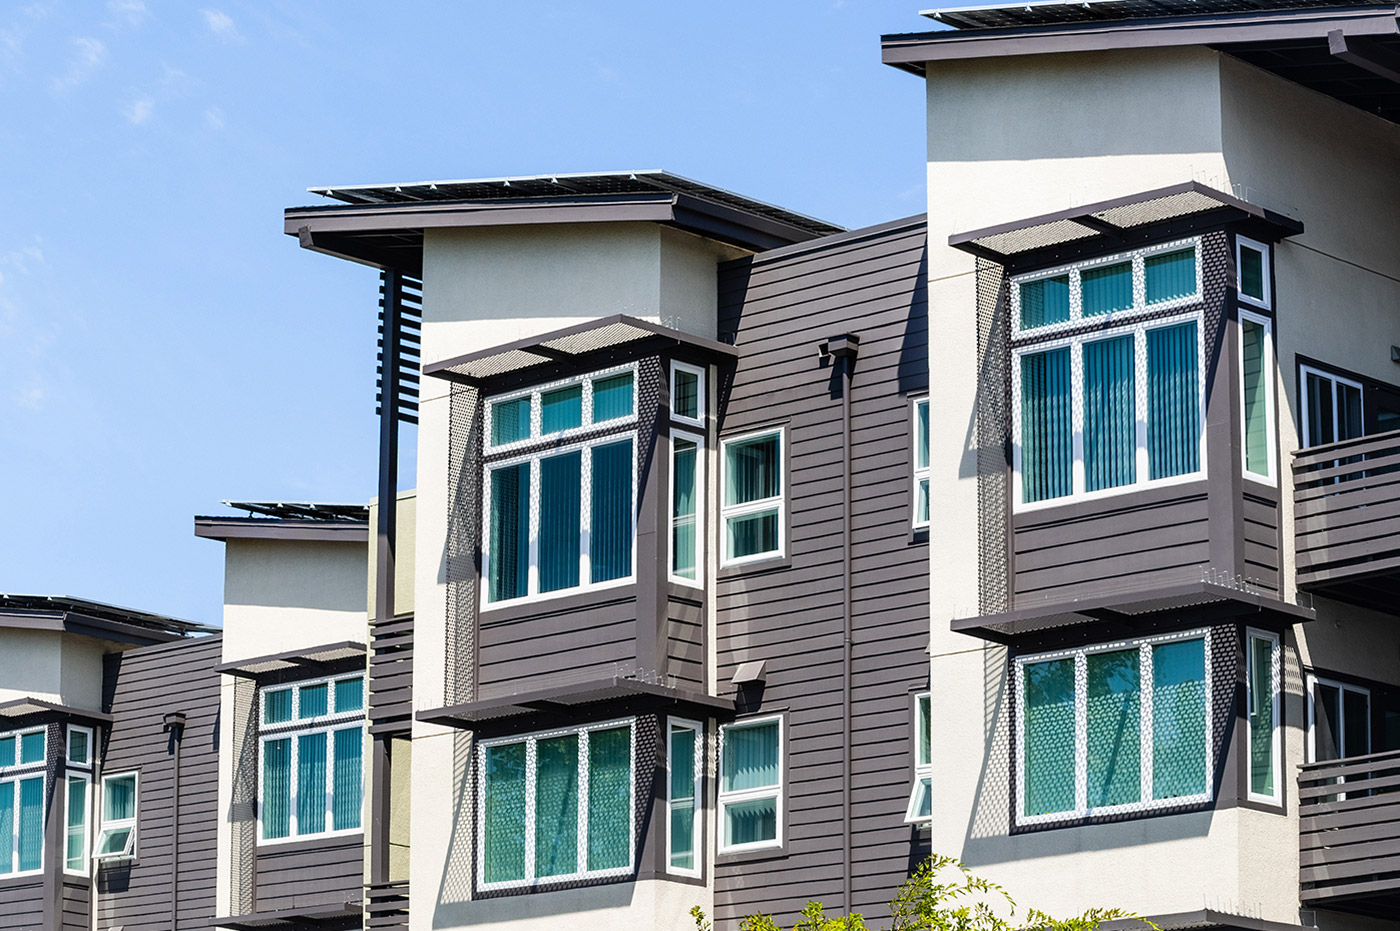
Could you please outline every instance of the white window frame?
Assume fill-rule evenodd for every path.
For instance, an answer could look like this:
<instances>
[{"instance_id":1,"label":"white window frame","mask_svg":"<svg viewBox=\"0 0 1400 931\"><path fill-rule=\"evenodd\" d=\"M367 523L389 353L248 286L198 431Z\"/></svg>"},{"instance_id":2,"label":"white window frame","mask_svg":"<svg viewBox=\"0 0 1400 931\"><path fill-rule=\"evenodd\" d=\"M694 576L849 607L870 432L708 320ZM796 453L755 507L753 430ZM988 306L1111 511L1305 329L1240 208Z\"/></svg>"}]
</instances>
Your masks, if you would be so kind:
<instances>
[{"instance_id":1,"label":"white window frame","mask_svg":"<svg viewBox=\"0 0 1400 931\"><path fill-rule=\"evenodd\" d=\"M1013 512L1031 511L1083 501L1096 500L1145 489L1199 481L1205 476L1207 460L1204 326L1200 311L1144 320L1119 326L1050 339L1015 348L1012 352L1012 397ZM1146 416L1148 396L1147 381L1147 332L1187 323L1196 323L1197 345L1197 397L1199 417L1198 469L1192 472L1151 480ZM1090 492L1086 490L1084 435L1085 424L1083 344L1119 337L1132 334L1134 342L1135 482ZM1071 494L1030 502L1023 501L1023 446L1022 357L1069 347L1071 380Z\"/></svg>"},{"instance_id":2,"label":"white window frame","mask_svg":"<svg viewBox=\"0 0 1400 931\"><path fill-rule=\"evenodd\" d=\"M0 792L10 792L12 796L12 837L0 840L0 844L8 844L11 872L0 874L0 881L15 878L42 874L46 862L47 844L46 839L41 845L40 865L35 869L18 871L21 822L19 808L21 783L37 778L41 780L43 787L41 791L47 792L48 729L46 724L0 733L0 739L15 737L15 761L13 765L0 767ZM21 746L23 736L41 732L43 736L43 749L39 762L20 763ZM4 855L5 848L0 847L0 855Z\"/></svg>"},{"instance_id":3,"label":"white window frame","mask_svg":"<svg viewBox=\"0 0 1400 931\"><path fill-rule=\"evenodd\" d=\"M76 767L87 769L92 768L94 756L94 728L77 725L68 725L66 729L65 742L65 762L68 767ZM80 762L74 761L72 755L72 739L75 732L86 734L88 752L86 761Z\"/></svg>"},{"instance_id":4,"label":"white window frame","mask_svg":"<svg viewBox=\"0 0 1400 931\"><path fill-rule=\"evenodd\" d=\"M637 521L638 487L637 461L638 439L635 431L613 433L565 446L550 446L522 455L489 463L483 470L482 513L480 607L484 611L549 600L582 592L600 590L633 584L637 574ZM586 544L591 530L592 448L623 442L631 441L631 533L632 537L631 570L626 576L595 583L591 581L591 554ZM575 452L580 451L580 510L579 585L547 592L539 592L539 555L541 524L541 460ZM491 476L495 470L522 464L529 463L529 525L527 591L525 595L493 601L489 600L489 582L491 567Z\"/></svg>"},{"instance_id":5,"label":"white window frame","mask_svg":"<svg viewBox=\"0 0 1400 931\"><path fill-rule=\"evenodd\" d=\"M931 692L926 691L915 694L914 701L913 755L914 759L913 781L903 823L918 825L925 828L931 828L932 816L932 787ZM928 760L920 761L920 747L919 734L921 727L929 732L930 756ZM925 790L930 795L930 815L926 817L918 817L917 810L921 795ZM923 711L925 701L929 702L929 711L926 717ZM921 787L924 780L928 780L929 784L926 790Z\"/></svg>"},{"instance_id":6,"label":"white window frame","mask_svg":"<svg viewBox=\"0 0 1400 931\"><path fill-rule=\"evenodd\" d=\"M631 875L636 863L637 845L635 820L637 764L636 742L637 732L635 717L509 736L480 741L477 748L478 799L476 824L477 888L484 891L550 885L580 880ZM580 774L577 807L578 830L576 852L582 868L573 873L541 877L535 877L535 816L537 784L537 744L540 739L579 734ZM628 727L630 767L628 814L628 864L624 867L616 867L599 870L587 870L588 765L589 733L610 729ZM487 748L518 743L526 743L525 874L524 879L487 882L485 878L486 758Z\"/></svg>"},{"instance_id":7,"label":"white window frame","mask_svg":"<svg viewBox=\"0 0 1400 931\"><path fill-rule=\"evenodd\" d=\"M1370 747L1372 707L1372 695L1369 687L1324 677L1309 673L1306 678L1307 686L1307 762L1311 763L1318 762L1316 743L1316 686L1322 685L1339 689L1343 693L1350 691L1365 696L1367 706L1367 719L1365 723L1367 731L1367 742ZM1344 751L1345 735L1349 728L1346 722L1346 715L1344 695L1340 695L1338 708L1341 731L1337 736L1340 752Z\"/></svg>"},{"instance_id":8,"label":"white window frame","mask_svg":"<svg viewBox=\"0 0 1400 931\"><path fill-rule=\"evenodd\" d=\"M94 765L95 748L94 744L95 732L93 728L71 724L66 727L65 742L65 761L67 770L64 789L64 874L87 876L92 846L92 817L93 783L91 771ZM83 847L81 857L82 868L72 869L67 854L67 842L72 816L71 783L76 780L84 782L83 805ZM79 762L73 759L73 738L76 732L84 734L87 740L87 760Z\"/></svg>"},{"instance_id":9,"label":"white window frame","mask_svg":"<svg viewBox=\"0 0 1400 931\"><path fill-rule=\"evenodd\" d=\"M1097 258L1013 277L1010 286L1011 304L1012 338L1030 337L1088 325L1114 325L1129 318L1199 303L1203 296L1202 241L1196 237ZM1083 316L1082 271L1125 262L1131 262L1133 282L1133 304L1131 308L1097 315ZM1195 288L1191 294L1150 304L1146 303L1145 259L1156 254L1178 251L1188 247L1195 251ZM1069 279L1070 315L1069 320L1023 329L1021 325L1021 284L1068 275Z\"/></svg>"},{"instance_id":10,"label":"white window frame","mask_svg":"<svg viewBox=\"0 0 1400 931\"><path fill-rule=\"evenodd\" d=\"M702 874L705 847L702 843L702 833L704 798L702 793L705 768L705 727L701 722L677 717L668 717L666 730L667 740L667 773L666 870L668 874L699 878ZM673 728L693 731L695 744L692 798L692 855L695 866L689 869L674 866L671 861L672 855L671 814L674 804L671 774L672 756L670 742Z\"/></svg>"},{"instance_id":11,"label":"white window frame","mask_svg":"<svg viewBox=\"0 0 1400 931\"><path fill-rule=\"evenodd\" d=\"M1015 685L1016 717L1015 752L1016 781L1015 818L1017 826L1071 822L1087 818L1124 813L1136 813L1212 802L1214 789L1212 641L1209 627L1193 630L1017 657L1015 661ZM1197 795L1152 799L1153 707L1151 690L1143 688L1143 683L1150 683L1150 648L1157 645L1200 638L1204 643L1204 675L1205 791ZM1092 808L1087 803L1087 658L1089 654L1119 651L1137 648L1140 658L1139 703L1140 751L1139 764L1141 784L1139 800L1125 804ZM1069 811L1032 815L1025 815L1025 722L1024 665L1073 657L1075 665L1075 807Z\"/></svg>"},{"instance_id":12,"label":"white window frame","mask_svg":"<svg viewBox=\"0 0 1400 931\"><path fill-rule=\"evenodd\" d=\"M915 529L928 528L931 523L932 506L931 497L931 440L932 430L930 398L926 397L914 399L911 404L911 436L913 440L912 478L911 493L911 517L912 525ZM925 463L922 467L918 465L919 414L920 408L929 408L929 428L923 449ZM930 482L929 517L921 519L918 514L919 495L921 482Z\"/></svg>"},{"instance_id":13,"label":"white window frame","mask_svg":"<svg viewBox=\"0 0 1400 931\"><path fill-rule=\"evenodd\" d=\"M554 442L597 429L637 421L638 380L638 367L635 363L606 368L524 389L492 396L484 400L484 424L483 443L488 454L525 447L540 442ZM581 426L543 435L541 395L576 384L582 386ZM633 392L632 411L626 416L595 422L593 418L593 381L631 372ZM495 404L519 399L530 398L530 435L523 439L497 445L492 442Z\"/></svg>"},{"instance_id":14,"label":"white window frame","mask_svg":"<svg viewBox=\"0 0 1400 931\"><path fill-rule=\"evenodd\" d=\"M706 445L703 435L674 430L671 434L670 459L667 506L667 555L668 579L674 583L703 589L705 585L705 479ZM696 444L695 537L695 579L688 579L675 573L674 547L676 519L674 515L675 487L675 439L685 440Z\"/></svg>"},{"instance_id":15,"label":"white window frame","mask_svg":"<svg viewBox=\"0 0 1400 931\"><path fill-rule=\"evenodd\" d=\"M705 424L707 408L706 401L706 370L698 366L672 360L669 378L669 384L671 401L670 418L675 421L703 428ZM677 375L682 372L697 376L697 416L692 418L678 413L675 408Z\"/></svg>"},{"instance_id":16,"label":"white window frame","mask_svg":"<svg viewBox=\"0 0 1400 931\"><path fill-rule=\"evenodd\" d=\"M367 756L363 747L367 699L367 681L363 671L315 678L260 687L258 691L259 725L259 753L257 763L256 837L258 846L272 846L322 838L359 834L364 832L364 766ZM361 762L358 806L361 812L359 826L337 830L332 827L313 833L297 834L297 778L299 763L299 737L320 733L327 734L325 771L325 825L334 825L334 796L335 756L333 732L351 729L346 725L360 721ZM290 739L288 836L278 838L265 838L263 830L265 758L267 742ZM319 684L327 685L327 713L307 718L300 718L300 688ZM265 721L266 704L265 693L290 689L292 694L292 720L270 724ZM341 712L334 709L335 683L358 678L361 683L361 708Z\"/></svg>"},{"instance_id":17,"label":"white window frame","mask_svg":"<svg viewBox=\"0 0 1400 931\"><path fill-rule=\"evenodd\" d=\"M96 842L93 846L92 859L104 862L133 860L137 858L139 849L140 783L140 775L139 770L109 774L103 774L101 778L101 793L98 800L100 823ZM129 777L133 780L133 817L126 819L114 819L110 821L105 818L106 808L105 802L108 782ZM109 831L123 830L128 828L131 830L126 843L120 851L104 854L100 854L95 851L102 846L102 841Z\"/></svg>"},{"instance_id":18,"label":"white window frame","mask_svg":"<svg viewBox=\"0 0 1400 931\"><path fill-rule=\"evenodd\" d=\"M716 841L718 853L725 854L784 847L786 777L785 752L785 723L781 713L741 719L720 726L718 755ZM776 721L778 730L777 753L778 780L776 784L749 789L725 791L723 785L725 738L730 729L766 724ZM724 830L726 811L729 804L775 798L775 839L727 846L724 841Z\"/></svg>"},{"instance_id":19,"label":"white window frame","mask_svg":"<svg viewBox=\"0 0 1400 931\"><path fill-rule=\"evenodd\" d=\"M1245 718L1247 773L1246 783L1248 800L1273 804L1281 803L1281 781L1283 775L1281 741L1281 642L1278 633L1254 628L1246 628L1246 713ZM1253 644L1254 640L1265 640L1271 644L1271 720L1270 767L1273 774L1274 791L1270 796L1253 792L1252 725L1248 711L1253 708L1254 658Z\"/></svg>"},{"instance_id":20,"label":"white window frame","mask_svg":"<svg viewBox=\"0 0 1400 931\"><path fill-rule=\"evenodd\" d=\"M787 554L787 506L786 502L787 482L786 426L778 426L720 438L720 525L722 566L735 566L782 558ZM737 505L724 504L728 467L727 453L729 445L771 435L777 437L778 445L776 458L778 478L778 495ZM730 519L773 509L777 509L777 549L741 557L730 557L728 527Z\"/></svg>"},{"instance_id":21,"label":"white window frame","mask_svg":"<svg viewBox=\"0 0 1400 931\"><path fill-rule=\"evenodd\" d=\"M1307 376L1311 374L1331 382L1330 403L1332 410L1333 437L1317 445L1325 445L1341 441L1336 438L1339 415L1337 400L1338 396L1337 388L1339 384L1354 388L1359 392L1361 407L1363 436L1365 431L1365 412L1366 405L1364 385L1357 380L1326 369L1300 362L1299 366L1300 416L1300 444L1307 448L1306 444L1310 432L1308 382Z\"/></svg>"},{"instance_id":22,"label":"white window frame","mask_svg":"<svg viewBox=\"0 0 1400 931\"><path fill-rule=\"evenodd\" d=\"M1272 309L1271 250L1267 245L1256 240L1237 235L1236 240L1236 291L1239 301L1267 310ZM1249 295L1243 291L1242 268L1242 251L1247 248L1261 254L1261 276L1263 292L1262 300Z\"/></svg>"},{"instance_id":23,"label":"white window frame","mask_svg":"<svg viewBox=\"0 0 1400 931\"><path fill-rule=\"evenodd\" d=\"M1240 322L1238 362L1240 373L1239 384L1240 422L1240 467L1245 478L1273 487L1277 487L1276 416L1275 381L1276 377L1272 327L1271 318L1240 307L1238 313ZM1243 324L1246 320L1262 327L1264 331L1263 375L1265 388L1265 416L1267 420L1267 475L1259 475L1248 468L1243 434L1244 430L1245 399L1244 392L1244 353Z\"/></svg>"}]
</instances>

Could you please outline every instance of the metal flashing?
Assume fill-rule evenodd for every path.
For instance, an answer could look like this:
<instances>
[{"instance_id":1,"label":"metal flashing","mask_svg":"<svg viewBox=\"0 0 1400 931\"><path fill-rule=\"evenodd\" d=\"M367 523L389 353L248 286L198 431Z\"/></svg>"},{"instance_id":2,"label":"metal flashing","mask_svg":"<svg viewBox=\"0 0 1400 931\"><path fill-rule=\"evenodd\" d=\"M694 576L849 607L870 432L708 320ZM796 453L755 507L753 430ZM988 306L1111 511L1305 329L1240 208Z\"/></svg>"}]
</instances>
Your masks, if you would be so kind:
<instances>
[{"instance_id":1,"label":"metal flashing","mask_svg":"<svg viewBox=\"0 0 1400 931\"><path fill-rule=\"evenodd\" d=\"M733 699L721 698L632 678L613 677L604 679L542 689L418 712L415 717L418 721L472 730L478 725L510 717L553 711L611 701L640 698L678 705L712 714L734 713Z\"/></svg>"},{"instance_id":2,"label":"metal flashing","mask_svg":"<svg viewBox=\"0 0 1400 931\"><path fill-rule=\"evenodd\" d=\"M0 627L56 630L138 645L149 645L171 641L192 635L214 633L218 628L176 618L68 596L0 594Z\"/></svg>"},{"instance_id":3,"label":"metal flashing","mask_svg":"<svg viewBox=\"0 0 1400 931\"><path fill-rule=\"evenodd\" d=\"M42 714L62 718L73 719L109 725L114 719L112 715L101 712L78 708L31 697L27 696L0 703L0 721Z\"/></svg>"},{"instance_id":4,"label":"metal flashing","mask_svg":"<svg viewBox=\"0 0 1400 931\"><path fill-rule=\"evenodd\" d=\"M327 929L358 928L363 912L362 904L356 901L309 907L287 909L215 918L209 921L210 927L228 929L232 931L260 931L264 929L318 927Z\"/></svg>"},{"instance_id":5,"label":"metal flashing","mask_svg":"<svg viewBox=\"0 0 1400 931\"><path fill-rule=\"evenodd\" d=\"M368 522L303 520L286 520L270 518L195 516L195 536L222 541L237 539L286 540L326 542L367 543L369 536Z\"/></svg>"},{"instance_id":6,"label":"metal flashing","mask_svg":"<svg viewBox=\"0 0 1400 931\"><path fill-rule=\"evenodd\" d=\"M312 672L328 664L345 662L364 655L366 649L364 643L345 641L274 654L251 657L214 666L214 672L252 679L294 669Z\"/></svg>"}]
</instances>

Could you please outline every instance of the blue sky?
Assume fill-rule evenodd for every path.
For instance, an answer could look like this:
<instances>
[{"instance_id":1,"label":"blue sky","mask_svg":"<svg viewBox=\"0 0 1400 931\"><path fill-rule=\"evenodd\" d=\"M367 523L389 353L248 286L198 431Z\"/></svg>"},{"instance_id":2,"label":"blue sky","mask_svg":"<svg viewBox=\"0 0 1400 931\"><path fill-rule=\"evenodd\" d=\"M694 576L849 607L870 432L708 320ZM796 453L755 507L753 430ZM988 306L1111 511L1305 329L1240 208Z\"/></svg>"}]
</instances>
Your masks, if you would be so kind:
<instances>
[{"instance_id":1,"label":"blue sky","mask_svg":"<svg viewBox=\"0 0 1400 931\"><path fill-rule=\"evenodd\" d=\"M218 623L222 604L222 545L193 537L193 515L221 512L222 499L365 501L374 493L377 432L374 414L375 272L302 250L281 231L282 208L318 202L307 186L658 167L848 226L879 222L924 210L923 82L879 63L879 35L929 29L916 0L515 3L223 2L213 5L156 0L52 1L0 9L0 583L0 591L73 595Z\"/></svg>"}]
</instances>

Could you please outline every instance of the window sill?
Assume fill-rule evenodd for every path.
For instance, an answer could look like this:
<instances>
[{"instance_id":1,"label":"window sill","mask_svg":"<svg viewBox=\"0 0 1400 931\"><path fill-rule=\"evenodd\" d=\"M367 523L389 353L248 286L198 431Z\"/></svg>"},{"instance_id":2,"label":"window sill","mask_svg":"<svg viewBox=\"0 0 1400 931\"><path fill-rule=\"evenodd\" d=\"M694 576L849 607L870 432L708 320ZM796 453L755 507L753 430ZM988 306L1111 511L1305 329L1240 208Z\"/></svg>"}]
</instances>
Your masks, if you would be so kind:
<instances>
[{"instance_id":1,"label":"window sill","mask_svg":"<svg viewBox=\"0 0 1400 931\"><path fill-rule=\"evenodd\" d=\"M606 587L511 603L502 603L497 606L484 607L479 614L480 626L485 627L516 621L521 619L572 613L591 608L633 600L636 596L636 580L630 580L624 583Z\"/></svg>"},{"instance_id":2,"label":"window sill","mask_svg":"<svg viewBox=\"0 0 1400 931\"><path fill-rule=\"evenodd\" d=\"M258 839L256 846L258 855L269 854L290 854L333 847L356 845L364 845L364 832L362 828L339 832L322 834L303 839L299 837L284 839L266 840Z\"/></svg>"},{"instance_id":3,"label":"window sill","mask_svg":"<svg viewBox=\"0 0 1400 931\"><path fill-rule=\"evenodd\" d=\"M786 844L724 853L718 853L715 858L716 868L721 867L777 859L785 859L789 853Z\"/></svg>"},{"instance_id":4,"label":"window sill","mask_svg":"<svg viewBox=\"0 0 1400 931\"><path fill-rule=\"evenodd\" d=\"M41 867L39 870L27 871L23 873L15 873L0 875L0 884L14 883L18 884L26 882L42 882L44 875L44 871Z\"/></svg>"},{"instance_id":5,"label":"window sill","mask_svg":"<svg viewBox=\"0 0 1400 931\"><path fill-rule=\"evenodd\" d=\"M776 555L772 557L747 562L723 566L718 570L718 579L722 581L735 577L743 576L787 569L792 566L792 559L790 555Z\"/></svg>"}]
</instances>

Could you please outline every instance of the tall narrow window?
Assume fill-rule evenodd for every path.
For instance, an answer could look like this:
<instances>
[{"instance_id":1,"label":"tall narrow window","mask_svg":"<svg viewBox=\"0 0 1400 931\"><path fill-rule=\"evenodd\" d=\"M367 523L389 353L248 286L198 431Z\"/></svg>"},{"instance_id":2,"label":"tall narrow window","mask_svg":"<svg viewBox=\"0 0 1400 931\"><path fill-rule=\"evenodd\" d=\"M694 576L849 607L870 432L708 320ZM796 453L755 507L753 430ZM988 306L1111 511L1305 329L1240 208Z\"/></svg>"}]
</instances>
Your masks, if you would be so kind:
<instances>
[{"instance_id":1,"label":"tall narrow window","mask_svg":"<svg viewBox=\"0 0 1400 931\"><path fill-rule=\"evenodd\" d=\"M671 439L670 575L674 580L687 584L697 584L701 579L703 538L698 516L704 511L700 504L703 485L703 440L699 437L673 431Z\"/></svg>"},{"instance_id":2,"label":"tall narrow window","mask_svg":"<svg viewBox=\"0 0 1400 931\"><path fill-rule=\"evenodd\" d=\"M1134 342L1131 334L1084 343L1083 362L1084 457L1086 490L1091 492L1135 482L1136 414L1134 379Z\"/></svg>"},{"instance_id":3,"label":"tall narrow window","mask_svg":"<svg viewBox=\"0 0 1400 931\"><path fill-rule=\"evenodd\" d=\"M87 874L89 836L88 825L92 779L91 775L93 732L90 728L71 725L67 729L66 752L67 769L65 803L65 872L83 875Z\"/></svg>"},{"instance_id":4,"label":"tall narrow window","mask_svg":"<svg viewBox=\"0 0 1400 931\"><path fill-rule=\"evenodd\" d=\"M782 431L778 430L723 441L724 480L722 516L725 541L725 563L730 564L782 554L784 545L784 510Z\"/></svg>"},{"instance_id":5,"label":"tall narrow window","mask_svg":"<svg viewBox=\"0 0 1400 931\"><path fill-rule=\"evenodd\" d=\"M1271 308L1271 274L1269 261L1270 251L1268 245L1240 236L1236 236L1237 292L1241 300L1265 309Z\"/></svg>"},{"instance_id":6,"label":"tall narrow window","mask_svg":"<svg viewBox=\"0 0 1400 931\"><path fill-rule=\"evenodd\" d=\"M776 846L781 845L780 830L783 792L781 767L782 723L780 718L773 717L727 725L721 728L719 807L720 852Z\"/></svg>"},{"instance_id":7,"label":"tall narrow window","mask_svg":"<svg viewBox=\"0 0 1400 931\"><path fill-rule=\"evenodd\" d=\"M353 831L361 829L363 800L364 674L356 674L261 688L261 759L259 789L259 841L270 842Z\"/></svg>"},{"instance_id":8,"label":"tall narrow window","mask_svg":"<svg viewBox=\"0 0 1400 931\"><path fill-rule=\"evenodd\" d=\"M698 877L701 869L696 857L699 849L703 727L699 723L672 718L669 722L668 765L669 781L668 810L668 872Z\"/></svg>"},{"instance_id":9,"label":"tall narrow window","mask_svg":"<svg viewBox=\"0 0 1400 931\"><path fill-rule=\"evenodd\" d=\"M1309 447L1358 438L1365 434L1362 385L1358 381L1330 372L1304 365L1299 367L1303 391L1302 430L1305 445Z\"/></svg>"},{"instance_id":10,"label":"tall narrow window","mask_svg":"<svg viewBox=\"0 0 1400 931\"><path fill-rule=\"evenodd\" d=\"M1021 380L1022 392L1021 469L1023 500L1028 503L1066 496L1072 493L1073 437L1070 348L1066 347L1037 353L1027 353L1021 357Z\"/></svg>"},{"instance_id":11,"label":"tall narrow window","mask_svg":"<svg viewBox=\"0 0 1400 931\"><path fill-rule=\"evenodd\" d=\"M128 859L135 855L137 838L138 798L138 775L134 773L103 775L102 784L101 815L101 828L94 850L94 858L101 860L117 860Z\"/></svg>"},{"instance_id":12,"label":"tall narrow window","mask_svg":"<svg viewBox=\"0 0 1400 931\"><path fill-rule=\"evenodd\" d=\"M1274 473L1273 408L1273 365L1270 321L1266 318L1240 309L1241 377L1242 466L1245 475L1272 481Z\"/></svg>"},{"instance_id":13,"label":"tall narrow window","mask_svg":"<svg viewBox=\"0 0 1400 931\"><path fill-rule=\"evenodd\" d=\"M46 757L47 751L46 728L41 728L0 734L0 876L39 872L43 867L43 822Z\"/></svg>"},{"instance_id":14,"label":"tall narrow window","mask_svg":"<svg viewBox=\"0 0 1400 931\"><path fill-rule=\"evenodd\" d=\"M702 426L705 413L705 376L704 369L679 362L671 362L671 415L673 419Z\"/></svg>"},{"instance_id":15,"label":"tall narrow window","mask_svg":"<svg viewBox=\"0 0 1400 931\"><path fill-rule=\"evenodd\" d=\"M1309 761L1318 762L1365 755L1371 753L1371 726L1370 691L1365 687L1309 675Z\"/></svg>"},{"instance_id":16,"label":"tall narrow window","mask_svg":"<svg viewBox=\"0 0 1400 931\"><path fill-rule=\"evenodd\" d=\"M913 745L914 755L913 782L905 815L905 823L929 824L932 814L932 797L931 790L932 772L931 749L931 694L924 693L915 696Z\"/></svg>"},{"instance_id":17,"label":"tall narrow window","mask_svg":"<svg viewBox=\"0 0 1400 931\"><path fill-rule=\"evenodd\" d=\"M1280 645L1278 634L1251 629L1247 631L1247 688L1249 751L1249 796L1252 800L1279 802L1280 736Z\"/></svg>"},{"instance_id":18,"label":"tall narrow window","mask_svg":"<svg viewBox=\"0 0 1400 931\"><path fill-rule=\"evenodd\" d=\"M1150 329L1146 332L1148 400L1148 455L1151 466L1150 479L1155 480L1194 473L1200 469L1200 448L1201 424L1197 322L1193 321Z\"/></svg>"},{"instance_id":19,"label":"tall narrow window","mask_svg":"<svg viewBox=\"0 0 1400 931\"><path fill-rule=\"evenodd\" d=\"M929 398L914 401L913 411L913 526L918 527L928 526L930 519L930 465Z\"/></svg>"}]
</instances>

